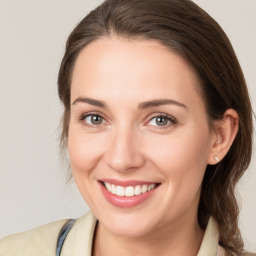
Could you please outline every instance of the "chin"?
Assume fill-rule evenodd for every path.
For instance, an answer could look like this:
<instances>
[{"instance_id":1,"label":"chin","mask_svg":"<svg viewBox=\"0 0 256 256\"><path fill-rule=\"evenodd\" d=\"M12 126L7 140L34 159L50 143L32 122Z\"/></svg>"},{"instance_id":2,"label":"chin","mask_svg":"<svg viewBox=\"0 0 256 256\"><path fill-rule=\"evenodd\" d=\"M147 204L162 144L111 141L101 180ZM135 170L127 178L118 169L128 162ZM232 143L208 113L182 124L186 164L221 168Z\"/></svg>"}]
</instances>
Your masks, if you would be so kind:
<instances>
[{"instance_id":1,"label":"chin","mask_svg":"<svg viewBox=\"0 0 256 256\"><path fill-rule=\"evenodd\" d=\"M111 214L111 216L105 215L101 220L100 218L100 223L110 232L116 235L124 237L128 237L132 238L141 237L145 236L151 232L154 228L154 220L151 219L144 215L143 216L134 214L135 213L130 213L125 214Z\"/></svg>"}]
</instances>

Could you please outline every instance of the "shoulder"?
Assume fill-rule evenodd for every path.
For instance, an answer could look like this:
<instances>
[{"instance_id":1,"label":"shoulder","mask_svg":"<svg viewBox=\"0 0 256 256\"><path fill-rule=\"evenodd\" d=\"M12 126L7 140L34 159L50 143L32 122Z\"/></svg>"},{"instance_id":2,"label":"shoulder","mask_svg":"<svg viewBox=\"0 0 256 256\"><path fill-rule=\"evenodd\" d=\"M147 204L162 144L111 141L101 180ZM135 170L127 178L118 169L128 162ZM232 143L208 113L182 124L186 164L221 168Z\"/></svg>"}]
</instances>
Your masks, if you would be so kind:
<instances>
[{"instance_id":1,"label":"shoulder","mask_svg":"<svg viewBox=\"0 0 256 256\"><path fill-rule=\"evenodd\" d=\"M44 256L55 256L56 252L57 242L60 231L64 225L68 222L68 218L63 220L60 220L28 231L16 234L0 239L0 256L33 256L37 255ZM90 211L77 220L68 235L66 239L68 243L65 242L63 250L69 252L65 255L73 255L74 249L79 251L77 255L81 255L79 249L84 246L86 240L87 247L83 249L90 250L94 231L96 224L96 219Z\"/></svg>"},{"instance_id":2,"label":"shoulder","mask_svg":"<svg viewBox=\"0 0 256 256\"><path fill-rule=\"evenodd\" d=\"M55 254L56 245L59 232L62 227L68 220L60 220L28 231L8 236L0 240L0 256L9 256L24 255L29 256L35 255L40 252L40 255L50 256Z\"/></svg>"}]
</instances>

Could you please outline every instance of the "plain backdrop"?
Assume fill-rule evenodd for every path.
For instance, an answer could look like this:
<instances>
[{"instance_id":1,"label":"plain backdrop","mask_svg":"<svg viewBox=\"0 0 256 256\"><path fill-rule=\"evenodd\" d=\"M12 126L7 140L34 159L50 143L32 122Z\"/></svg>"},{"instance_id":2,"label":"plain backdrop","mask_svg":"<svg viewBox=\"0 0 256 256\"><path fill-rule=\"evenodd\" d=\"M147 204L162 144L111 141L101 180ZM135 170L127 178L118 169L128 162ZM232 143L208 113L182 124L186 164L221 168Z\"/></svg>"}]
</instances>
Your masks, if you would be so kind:
<instances>
[{"instance_id":1,"label":"plain backdrop","mask_svg":"<svg viewBox=\"0 0 256 256\"><path fill-rule=\"evenodd\" d=\"M79 195L74 184L65 184L65 171L60 164L58 144L59 124L62 108L59 102L57 92L57 75L60 62L63 55L66 38L77 23L92 9L102 1L95 0L0 0L0 237L13 233L23 231L56 220L70 217L75 218L83 214L88 208ZM194 0L205 10L216 19L229 36L245 74L251 96L254 109L256 109L256 46L256 0ZM238 188L241 205L240 225L247 250L256 251L256 157L254 152L251 166L239 184Z\"/></svg>"}]
</instances>

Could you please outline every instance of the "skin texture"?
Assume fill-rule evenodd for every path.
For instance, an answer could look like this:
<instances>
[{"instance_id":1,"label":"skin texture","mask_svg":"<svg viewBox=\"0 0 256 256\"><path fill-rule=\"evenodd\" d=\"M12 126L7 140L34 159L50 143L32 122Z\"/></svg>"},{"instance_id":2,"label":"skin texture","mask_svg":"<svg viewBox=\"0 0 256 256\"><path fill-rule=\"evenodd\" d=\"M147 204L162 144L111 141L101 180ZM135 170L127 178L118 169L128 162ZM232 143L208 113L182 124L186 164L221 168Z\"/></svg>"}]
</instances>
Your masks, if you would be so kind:
<instances>
[{"instance_id":1,"label":"skin texture","mask_svg":"<svg viewBox=\"0 0 256 256\"><path fill-rule=\"evenodd\" d=\"M215 129L210 129L204 103L200 93L200 85L194 70L179 56L155 41L143 40L127 40L114 37L95 41L85 47L79 55L75 65L71 87L71 113L68 140L68 146L73 176L81 194L99 221L95 238L94 255L153 255L175 255L196 255L201 243L203 232L199 227L197 220L197 211L202 181L207 164L216 164L215 155L221 160L229 148L236 134L238 118L234 110L228 110L222 122L216 123ZM148 199L139 205L126 209L114 206L105 200L98 181L105 179L114 179L123 181L136 180L161 184ZM145 101L169 99L176 102L143 108L139 107ZM105 107L78 100L82 98L88 98L103 102ZM164 119L165 123L162 127L155 118L162 114L170 116L170 120ZM102 117L101 123L96 125L91 122L91 114Z\"/></svg>"}]
</instances>

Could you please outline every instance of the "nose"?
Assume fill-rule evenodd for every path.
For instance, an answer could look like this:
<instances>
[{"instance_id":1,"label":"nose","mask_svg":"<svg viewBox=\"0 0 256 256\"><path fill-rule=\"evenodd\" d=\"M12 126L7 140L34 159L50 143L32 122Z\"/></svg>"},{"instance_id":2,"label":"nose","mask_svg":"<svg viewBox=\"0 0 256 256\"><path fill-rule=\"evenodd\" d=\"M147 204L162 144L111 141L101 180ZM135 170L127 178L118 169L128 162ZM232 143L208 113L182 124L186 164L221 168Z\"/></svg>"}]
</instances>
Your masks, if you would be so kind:
<instances>
[{"instance_id":1,"label":"nose","mask_svg":"<svg viewBox=\"0 0 256 256\"><path fill-rule=\"evenodd\" d=\"M122 129L117 127L112 133L109 142L109 146L107 151L105 155L105 162L111 169L121 173L125 173L128 171L130 172L136 170L144 165L145 160L139 144L139 140L138 135L133 129L127 127Z\"/></svg>"}]
</instances>

